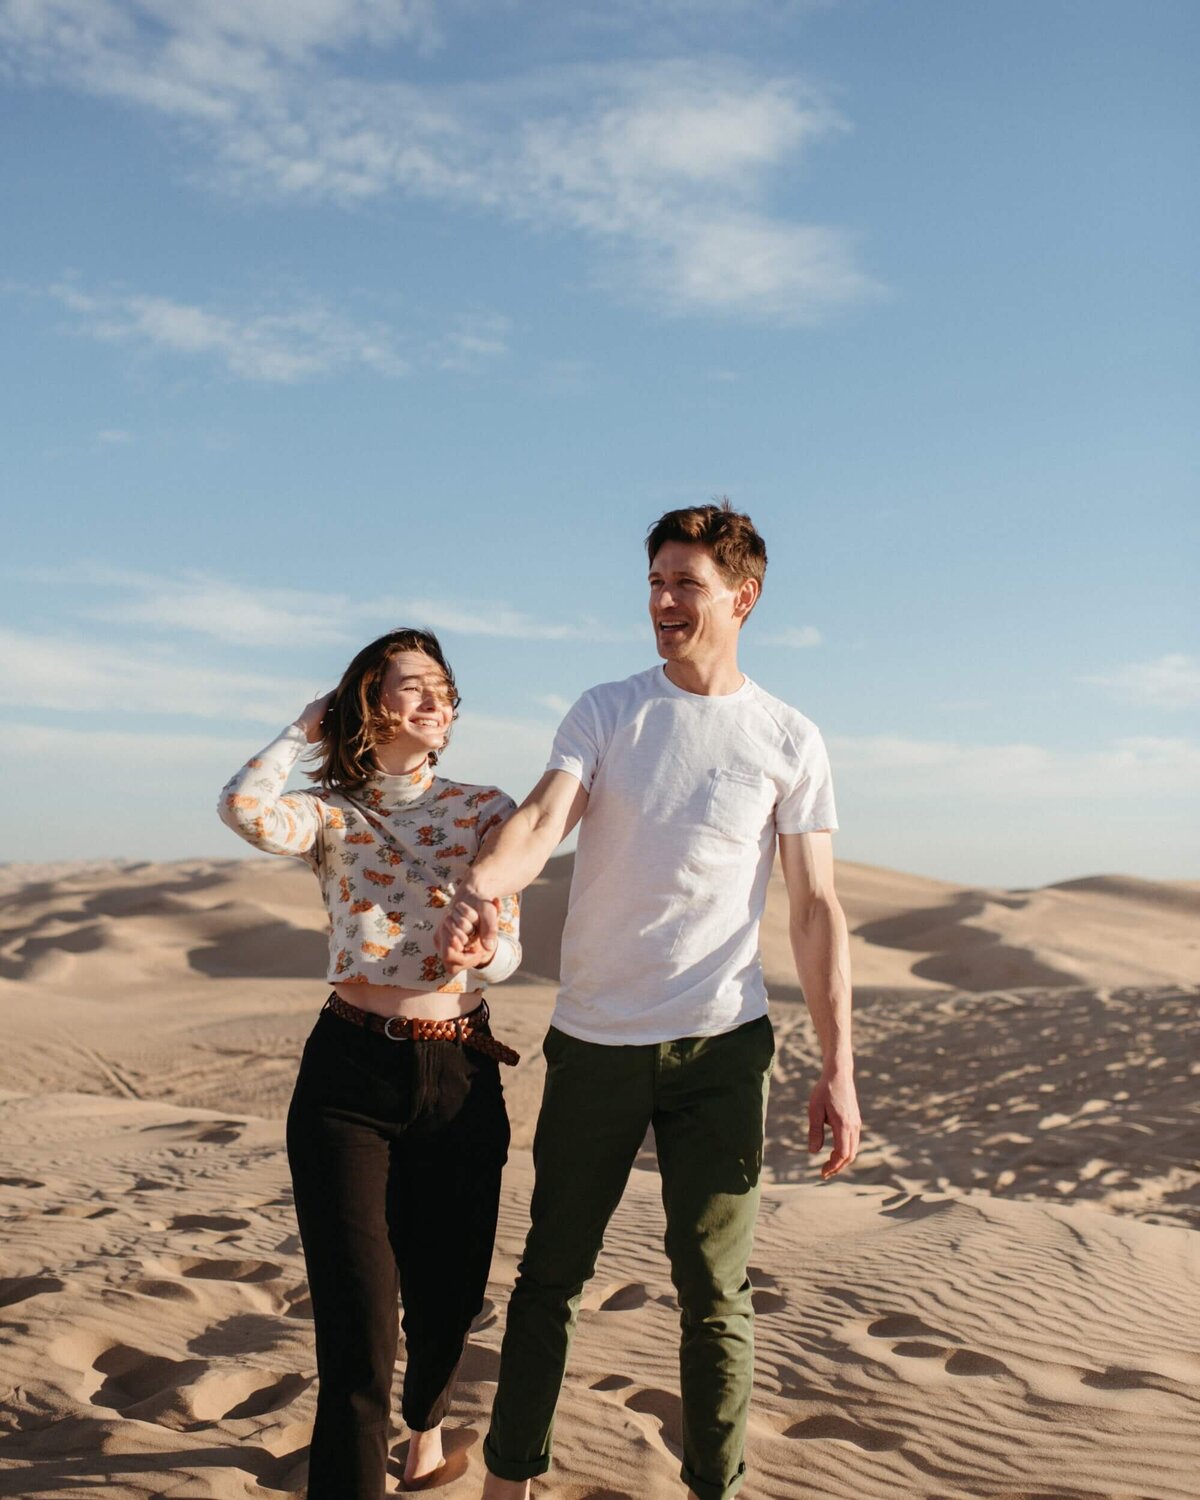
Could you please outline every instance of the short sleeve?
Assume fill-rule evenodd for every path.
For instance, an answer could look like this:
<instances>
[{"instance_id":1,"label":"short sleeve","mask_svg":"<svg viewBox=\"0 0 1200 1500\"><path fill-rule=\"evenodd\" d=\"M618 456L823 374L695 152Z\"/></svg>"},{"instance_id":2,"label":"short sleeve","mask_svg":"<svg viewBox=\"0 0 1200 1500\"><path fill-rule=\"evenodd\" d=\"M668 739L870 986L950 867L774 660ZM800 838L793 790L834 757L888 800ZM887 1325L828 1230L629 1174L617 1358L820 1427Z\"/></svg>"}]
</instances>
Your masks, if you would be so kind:
<instances>
[{"instance_id":1,"label":"short sleeve","mask_svg":"<svg viewBox=\"0 0 1200 1500\"><path fill-rule=\"evenodd\" d=\"M795 779L786 794L778 801L775 812L777 833L782 834L803 833L838 829L831 770L825 745L819 732L812 728L798 748Z\"/></svg>"},{"instance_id":2,"label":"short sleeve","mask_svg":"<svg viewBox=\"0 0 1200 1500\"><path fill-rule=\"evenodd\" d=\"M586 693L572 706L558 728L546 767L547 771L563 770L577 778L589 794L601 759L603 746L596 706L590 693Z\"/></svg>"}]
</instances>

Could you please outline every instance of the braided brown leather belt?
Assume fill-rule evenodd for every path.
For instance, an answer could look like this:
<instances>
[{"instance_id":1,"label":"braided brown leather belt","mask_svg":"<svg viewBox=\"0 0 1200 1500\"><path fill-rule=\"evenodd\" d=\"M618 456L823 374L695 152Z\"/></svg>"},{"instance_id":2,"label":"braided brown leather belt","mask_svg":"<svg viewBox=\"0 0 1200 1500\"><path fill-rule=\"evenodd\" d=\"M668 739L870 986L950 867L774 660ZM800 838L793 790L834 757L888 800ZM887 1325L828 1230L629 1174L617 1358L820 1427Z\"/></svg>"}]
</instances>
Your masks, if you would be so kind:
<instances>
[{"instance_id":1,"label":"braided brown leather belt","mask_svg":"<svg viewBox=\"0 0 1200 1500\"><path fill-rule=\"evenodd\" d=\"M491 1034L488 1022L488 1008L485 1001L468 1014L457 1018L438 1020L424 1018L384 1017L349 1004L334 992L328 996L324 1009L349 1023L382 1035L393 1041L444 1041L457 1042L509 1066L515 1066L520 1060L519 1054Z\"/></svg>"}]
</instances>

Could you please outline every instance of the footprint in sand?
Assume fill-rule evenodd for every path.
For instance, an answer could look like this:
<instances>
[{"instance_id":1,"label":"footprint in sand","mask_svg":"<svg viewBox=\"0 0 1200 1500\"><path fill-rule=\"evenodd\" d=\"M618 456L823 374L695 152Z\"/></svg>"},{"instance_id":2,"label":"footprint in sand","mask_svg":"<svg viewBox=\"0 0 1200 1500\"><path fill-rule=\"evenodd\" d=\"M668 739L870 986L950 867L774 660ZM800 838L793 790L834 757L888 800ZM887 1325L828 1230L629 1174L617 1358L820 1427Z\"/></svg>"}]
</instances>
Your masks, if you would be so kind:
<instances>
[{"instance_id":1,"label":"footprint in sand","mask_svg":"<svg viewBox=\"0 0 1200 1500\"><path fill-rule=\"evenodd\" d=\"M0 1279L0 1308L12 1306L44 1294L65 1290L65 1283L53 1276L26 1276L28 1277Z\"/></svg>"},{"instance_id":2,"label":"footprint in sand","mask_svg":"<svg viewBox=\"0 0 1200 1500\"><path fill-rule=\"evenodd\" d=\"M176 1139L204 1144L228 1144L239 1139L244 1129L244 1122L225 1120L208 1121L200 1120L170 1121L144 1127L141 1133L169 1135Z\"/></svg>"},{"instance_id":3,"label":"footprint in sand","mask_svg":"<svg viewBox=\"0 0 1200 1500\"><path fill-rule=\"evenodd\" d=\"M156 1414L152 1409L160 1397L172 1397L209 1368L203 1360L176 1360L163 1356L154 1356L134 1347L118 1343L111 1346L95 1358L91 1368L104 1379L90 1398L93 1405L152 1420Z\"/></svg>"},{"instance_id":4,"label":"footprint in sand","mask_svg":"<svg viewBox=\"0 0 1200 1500\"><path fill-rule=\"evenodd\" d=\"M951 1375L968 1377L1013 1375L1013 1371L999 1359L964 1347L954 1347L960 1343L957 1336L929 1326L919 1316L908 1314L893 1314L877 1319L868 1326L867 1333L873 1337L898 1340L892 1347L892 1353L907 1358L930 1359L944 1359L944 1369Z\"/></svg>"},{"instance_id":5,"label":"footprint in sand","mask_svg":"<svg viewBox=\"0 0 1200 1500\"><path fill-rule=\"evenodd\" d=\"M160 1278L146 1277L132 1283L130 1290L142 1295L167 1301L193 1302L197 1300L196 1294L192 1289L181 1282Z\"/></svg>"},{"instance_id":6,"label":"footprint in sand","mask_svg":"<svg viewBox=\"0 0 1200 1500\"><path fill-rule=\"evenodd\" d=\"M592 1383L589 1388L599 1392L610 1392L629 1388L634 1382L629 1378L616 1374L610 1374Z\"/></svg>"},{"instance_id":7,"label":"footprint in sand","mask_svg":"<svg viewBox=\"0 0 1200 1500\"><path fill-rule=\"evenodd\" d=\"M110 1216L116 1213L117 1209L111 1206L96 1207L85 1204L67 1204L47 1208L43 1210L44 1216L50 1216L93 1220Z\"/></svg>"},{"instance_id":8,"label":"footprint in sand","mask_svg":"<svg viewBox=\"0 0 1200 1500\"><path fill-rule=\"evenodd\" d=\"M675 1458L682 1459L682 1409L679 1397L670 1392L656 1388L639 1388L623 1400L627 1409L647 1416L657 1423L662 1442Z\"/></svg>"},{"instance_id":9,"label":"footprint in sand","mask_svg":"<svg viewBox=\"0 0 1200 1500\"><path fill-rule=\"evenodd\" d=\"M956 1345L959 1341L956 1336L931 1327L918 1316L909 1314L892 1314L877 1319L868 1326L867 1331L870 1336L883 1339L918 1339L924 1335Z\"/></svg>"},{"instance_id":10,"label":"footprint in sand","mask_svg":"<svg viewBox=\"0 0 1200 1500\"><path fill-rule=\"evenodd\" d=\"M751 1264L748 1268L748 1276L752 1286L752 1304L756 1314L768 1314L784 1310L789 1305L787 1298L778 1290L779 1284L776 1278L768 1272Z\"/></svg>"},{"instance_id":11,"label":"footprint in sand","mask_svg":"<svg viewBox=\"0 0 1200 1500\"><path fill-rule=\"evenodd\" d=\"M188 1352L204 1356L231 1356L239 1358L249 1354L262 1354L274 1349L289 1338L289 1331L275 1316L256 1313L238 1313L206 1328L186 1344Z\"/></svg>"},{"instance_id":12,"label":"footprint in sand","mask_svg":"<svg viewBox=\"0 0 1200 1500\"><path fill-rule=\"evenodd\" d=\"M197 1422L209 1423L263 1416L287 1406L313 1383L312 1378L296 1373L283 1374L263 1369L210 1371L204 1378L197 1380L185 1394L193 1417Z\"/></svg>"},{"instance_id":13,"label":"footprint in sand","mask_svg":"<svg viewBox=\"0 0 1200 1500\"><path fill-rule=\"evenodd\" d=\"M218 1281L230 1281L242 1283L260 1283L271 1280L281 1275L283 1268L273 1262L253 1260L216 1260L197 1259L179 1261L179 1271L185 1278Z\"/></svg>"},{"instance_id":14,"label":"footprint in sand","mask_svg":"<svg viewBox=\"0 0 1200 1500\"><path fill-rule=\"evenodd\" d=\"M830 1439L850 1442L863 1450L871 1452L893 1451L904 1447L904 1437L880 1428L861 1425L848 1418L832 1414L822 1414L805 1419L786 1428L782 1435L787 1438L801 1440Z\"/></svg>"},{"instance_id":15,"label":"footprint in sand","mask_svg":"<svg viewBox=\"0 0 1200 1500\"><path fill-rule=\"evenodd\" d=\"M1103 1372L1087 1372L1081 1376L1081 1383L1086 1386L1107 1391L1145 1390L1172 1390L1172 1384L1169 1379L1154 1372L1115 1366L1111 1366Z\"/></svg>"},{"instance_id":16,"label":"footprint in sand","mask_svg":"<svg viewBox=\"0 0 1200 1500\"><path fill-rule=\"evenodd\" d=\"M911 1194L903 1192L885 1200L881 1212L888 1217L898 1217L910 1222L950 1211L954 1208L952 1201L946 1198L927 1199L920 1194Z\"/></svg>"},{"instance_id":17,"label":"footprint in sand","mask_svg":"<svg viewBox=\"0 0 1200 1500\"><path fill-rule=\"evenodd\" d=\"M991 1356L967 1349L959 1348L954 1351L947 1360L944 1368L949 1374L974 1377L983 1376L1012 1375L1013 1371L1001 1361Z\"/></svg>"},{"instance_id":18,"label":"footprint in sand","mask_svg":"<svg viewBox=\"0 0 1200 1500\"><path fill-rule=\"evenodd\" d=\"M253 1473L259 1485L265 1490L295 1496L304 1489L307 1470L307 1443L295 1452L287 1454L279 1458L260 1458L252 1464L247 1462L245 1466Z\"/></svg>"},{"instance_id":19,"label":"footprint in sand","mask_svg":"<svg viewBox=\"0 0 1200 1500\"><path fill-rule=\"evenodd\" d=\"M16 1187L26 1189L39 1189L45 1186L45 1182L29 1178L18 1176L0 1176L0 1186Z\"/></svg>"},{"instance_id":20,"label":"footprint in sand","mask_svg":"<svg viewBox=\"0 0 1200 1500\"><path fill-rule=\"evenodd\" d=\"M650 1299L650 1295L645 1286L639 1283L627 1283L615 1287L605 1295L599 1305L599 1312L630 1311L643 1307Z\"/></svg>"},{"instance_id":21,"label":"footprint in sand","mask_svg":"<svg viewBox=\"0 0 1200 1500\"><path fill-rule=\"evenodd\" d=\"M892 1353L908 1358L944 1358L951 1352L945 1345L924 1341L903 1341L895 1344L892 1349Z\"/></svg>"},{"instance_id":22,"label":"footprint in sand","mask_svg":"<svg viewBox=\"0 0 1200 1500\"><path fill-rule=\"evenodd\" d=\"M251 1221L241 1218L227 1215L183 1214L171 1219L169 1227L173 1230L185 1231L192 1230L222 1231L227 1232L249 1228Z\"/></svg>"}]
</instances>

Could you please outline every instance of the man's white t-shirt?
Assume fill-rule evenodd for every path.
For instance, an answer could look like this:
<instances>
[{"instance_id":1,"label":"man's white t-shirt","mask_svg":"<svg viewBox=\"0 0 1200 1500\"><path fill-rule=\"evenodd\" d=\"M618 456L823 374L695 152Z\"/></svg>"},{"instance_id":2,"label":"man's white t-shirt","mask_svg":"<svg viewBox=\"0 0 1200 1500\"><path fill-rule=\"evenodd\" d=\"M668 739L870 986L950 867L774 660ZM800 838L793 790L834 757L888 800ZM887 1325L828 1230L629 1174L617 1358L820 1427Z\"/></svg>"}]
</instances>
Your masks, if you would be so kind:
<instances>
[{"instance_id":1,"label":"man's white t-shirt","mask_svg":"<svg viewBox=\"0 0 1200 1500\"><path fill-rule=\"evenodd\" d=\"M811 721L746 678L736 693L712 698L685 692L656 667L627 679L591 688L570 709L556 735L547 769L570 772L590 793L579 836L562 947L561 986L551 1024L575 1038L611 1045L652 1043L726 1032L767 1012L758 936L777 835L837 828L829 761L819 731Z\"/></svg>"}]
</instances>

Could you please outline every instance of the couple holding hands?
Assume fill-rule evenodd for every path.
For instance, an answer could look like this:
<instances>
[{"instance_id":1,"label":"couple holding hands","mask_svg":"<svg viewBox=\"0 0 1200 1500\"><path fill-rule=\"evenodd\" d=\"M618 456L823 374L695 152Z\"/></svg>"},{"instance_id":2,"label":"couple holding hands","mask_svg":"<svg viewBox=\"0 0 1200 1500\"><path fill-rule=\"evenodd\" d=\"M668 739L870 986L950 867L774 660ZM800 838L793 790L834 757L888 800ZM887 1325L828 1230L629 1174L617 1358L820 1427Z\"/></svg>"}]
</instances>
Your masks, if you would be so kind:
<instances>
[{"instance_id":1,"label":"couple holding hands","mask_svg":"<svg viewBox=\"0 0 1200 1500\"><path fill-rule=\"evenodd\" d=\"M747 1270L760 1191L764 1114L774 1047L757 935L777 846L788 890L791 944L824 1062L809 1101L809 1151L833 1144L820 1175L830 1178L854 1161L861 1127L853 1080L847 928L833 888L834 805L828 759L817 727L739 671L738 637L762 590L767 550L751 522L724 503L667 512L648 533L650 615L661 666L585 691L558 728L545 775L520 807L496 787L460 783L434 774L459 708L452 668L430 632L397 629L361 650L338 683L230 780L220 796L220 817L259 850L303 857L318 876L330 919L329 996L305 1047L287 1123L288 1154L313 1306L319 1387L307 1486L309 1500L382 1500L401 1307L406 1349L402 1413L410 1432L403 1488L433 1489L455 1477L440 1436L471 1325L484 1303L509 1134L499 1068L519 1058L492 1033L484 991L519 968L519 898L570 830L581 825L562 949L561 986L545 1043L546 1082L536 1131L530 1229L509 1305L485 1458L484 1500L524 1500L549 1467L553 1420L581 1294L648 1128L653 1124L666 1216L665 1246L681 1311L682 1478L694 1500L724 1500L739 1489L753 1369L753 1311ZM289 773L306 750L318 754L313 790L284 794Z\"/></svg>"}]
</instances>

